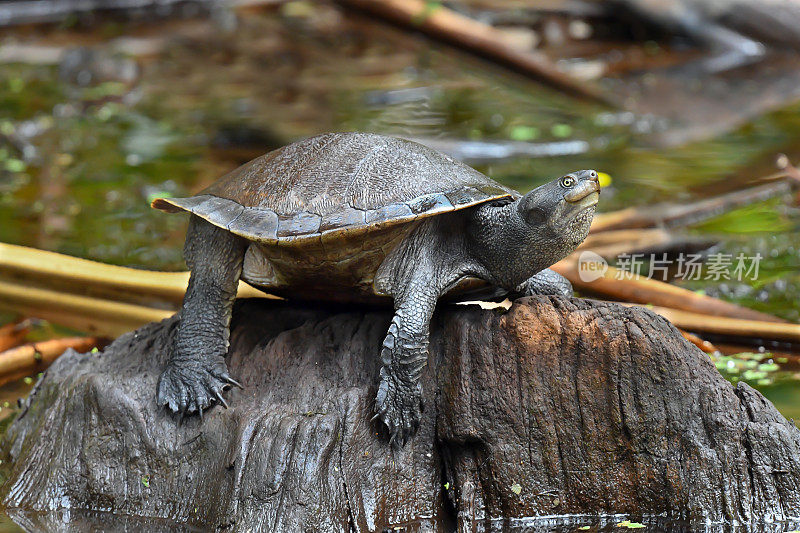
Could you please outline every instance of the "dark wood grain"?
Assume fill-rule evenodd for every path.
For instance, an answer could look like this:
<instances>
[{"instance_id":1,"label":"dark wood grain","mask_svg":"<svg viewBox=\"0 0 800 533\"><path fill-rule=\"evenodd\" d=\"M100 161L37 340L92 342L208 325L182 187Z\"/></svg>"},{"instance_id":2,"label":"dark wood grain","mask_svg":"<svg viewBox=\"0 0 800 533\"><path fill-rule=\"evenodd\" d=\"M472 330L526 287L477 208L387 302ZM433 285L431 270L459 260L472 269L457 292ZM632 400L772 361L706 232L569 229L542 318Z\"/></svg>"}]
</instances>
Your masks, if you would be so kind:
<instances>
[{"instance_id":1,"label":"dark wood grain","mask_svg":"<svg viewBox=\"0 0 800 533\"><path fill-rule=\"evenodd\" d=\"M202 426L196 416L181 425L154 404L153 392L177 323L173 318L124 335L99 354L66 353L46 373L5 437L5 449L13 466L1 492L5 505L43 510L62 507L173 519L207 528L262 531L371 531L404 524L425 532L493 517L517 517L573 513L650 513L717 520L779 519L800 513L800 432L757 392L746 385L732 386L718 374L708 356L686 341L665 320L644 309L587 300L543 297L518 300L508 313L442 304L432 322L431 361L423 375L425 409L419 432L402 451L393 452L371 417L380 362L375 357L390 318L389 312L248 300L239 302L234 312L229 360L230 373L246 387L229 394L230 409L213 408Z\"/></svg>"}]
</instances>

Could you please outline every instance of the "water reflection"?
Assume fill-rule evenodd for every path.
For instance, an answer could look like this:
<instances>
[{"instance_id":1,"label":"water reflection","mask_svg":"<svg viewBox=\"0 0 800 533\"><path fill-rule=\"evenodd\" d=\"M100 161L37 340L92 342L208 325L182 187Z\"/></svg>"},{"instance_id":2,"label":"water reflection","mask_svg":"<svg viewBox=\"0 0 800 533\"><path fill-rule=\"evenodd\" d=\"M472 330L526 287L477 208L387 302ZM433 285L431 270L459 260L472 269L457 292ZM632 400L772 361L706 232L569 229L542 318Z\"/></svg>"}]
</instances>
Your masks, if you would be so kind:
<instances>
[{"instance_id":1,"label":"water reflection","mask_svg":"<svg viewBox=\"0 0 800 533\"><path fill-rule=\"evenodd\" d=\"M690 523L686 521L650 516L630 517L626 515L569 515L507 520L478 520L466 526L468 530L477 533L602 533L640 531L651 533L786 533L800 529L800 520L778 523L758 523L743 525ZM77 510L64 510L49 512L35 512L9 508L6 515L0 514L0 533L15 533L19 531L55 531L92 532L107 531L130 532L146 531L163 533L194 532L207 531L207 526L182 523L169 520L126 516L111 513ZM452 529L443 525L439 520L424 519L416 522L399 524L384 530L409 533Z\"/></svg>"}]
</instances>

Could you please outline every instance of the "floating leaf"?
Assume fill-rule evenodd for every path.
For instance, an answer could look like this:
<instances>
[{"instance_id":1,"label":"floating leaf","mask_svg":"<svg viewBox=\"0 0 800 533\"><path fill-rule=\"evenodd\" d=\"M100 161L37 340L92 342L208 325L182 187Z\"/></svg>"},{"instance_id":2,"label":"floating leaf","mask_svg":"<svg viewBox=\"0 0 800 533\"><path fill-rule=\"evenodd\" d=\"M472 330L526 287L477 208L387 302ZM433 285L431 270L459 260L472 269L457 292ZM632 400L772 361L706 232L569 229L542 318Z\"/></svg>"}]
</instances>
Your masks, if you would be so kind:
<instances>
[{"instance_id":1,"label":"floating leaf","mask_svg":"<svg viewBox=\"0 0 800 533\"><path fill-rule=\"evenodd\" d=\"M25 163L18 159L13 158L5 161L5 167L7 171L14 172L22 172L26 167Z\"/></svg>"},{"instance_id":2,"label":"floating leaf","mask_svg":"<svg viewBox=\"0 0 800 533\"><path fill-rule=\"evenodd\" d=\"M514 494L518 495L521 493L522 489L522 487L518 484L516 483L511 486L511 490Z\"/></svg>"},{"instance_id":3,"label":"floating leaf","mask_svg":"<svg viewBox=\"0 0 800 533\"><path fill-rule=\"evenodd\" d=\"M566 138L571 136L573 132L572 127L567 124L556 124L551 128L551 132L553 136L560 138Z\"/></svg>"},{"instance_id":4,"label":"floating leaf","mask_svg":"<svg viewBox=\"0 0 800 533\"><path fill-rule=\"evenodd\" d=\"M762 379L767 377L767 373L762 371L752 370L747 370L742 373L742 378L746 380L757 380Z\"/></svg>"},{"instance_id":5,"label":"floating leaf","mask_svg":"<svg viewBox=\"0 0 800 533\"><path fill-rule=\"evenodd\" d=\"M8 81L9 88L11 92L17 93L21 92L25 85L24 81L20 78L13 78Z\"/></svg>"},{"instance_id":6,"label":"floating leaf","mask_svg":"<svg viewBox=\"0 0 800 533\"><path fill-rule=\"evenodd\" d=\"M104 82L96 86L87 88L83 91L82 96L84 100L96 100L112 96L118 96L122 94L126 91L126 86L124 83L116 81L107 81L109 82Z\"/></svg>"},{"instance_id":7,"label":"floating leaf","mask_svg":"<svg viewBox=\"0 0 800 533\"><path fill-rule=\"evenodd\" d=\"M632 522L628 520L626 520L616 524L616 527L624 527L630 529L637 529L646 527L642 524L637 522Z\"/></svg>"},{"instance_id":8,"label":"floating leaf","mask_svg":"<svg viewBox=\"0 0 800 533\"><path fill-rule=\"evenodd\" d=\"M539 137L540 133L539 129L535 127L529 126L516 126L511 129L510 134L511 139L517 141L528 141L533 140Z\"/></svg>"}]
</instances>

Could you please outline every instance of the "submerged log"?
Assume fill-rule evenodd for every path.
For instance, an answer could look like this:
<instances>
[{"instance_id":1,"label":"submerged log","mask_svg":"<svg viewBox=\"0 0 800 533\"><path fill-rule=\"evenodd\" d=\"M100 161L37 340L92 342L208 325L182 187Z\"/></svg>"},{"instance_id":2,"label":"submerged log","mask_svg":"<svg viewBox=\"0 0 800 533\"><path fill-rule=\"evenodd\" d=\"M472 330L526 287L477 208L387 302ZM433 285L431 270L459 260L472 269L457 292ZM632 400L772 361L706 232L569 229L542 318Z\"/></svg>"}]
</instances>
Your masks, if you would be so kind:
<instances>
[{"instance_id":1,"label":"submerged log","mask_svg":"<svg viewBox=\"0 0 800 533\"><path fill-rule=\"evenodd\" d=\"M533 50L520 50L509 43L502 32L489 25L461 14L442 5L421 0L337 0L339 4L352 9L362 10L370 14L395 22L478 54L511 67L521 73L542 81L557 89L572 95L611 105L615 104L610 97L594 86L571 77L562 71L543 54Z\"/></svg>"},{"instance_id":2,"label":"submerged log","mask_svg":"<svg viewBox=\"0 0 800 533\"><path fill-rule=\"evenodd\" d=\"M156 407L153 393L177 324L173 317L122 336L99 354L66 353L47 370L5 436L5 448L12 466L1 496L15 517L26 514L20 509L110 512L128 525L131 516L169 519L204 529L268 531L377 531L398 526L427 531L501 518L580 513L656 514L714 520L779 520L800 513L800 432L754 389L725 382L709 359L662 318L644 309L588 300L540 297L517 300L508 312L483 310L475 306L441 306L432 323L431 360L423 375L425 409L419 433L402 451L392 451L378 423L370 422L379 367L378 350L390 319L389 311L314 307L267 300L239 300L234 311L229 359L230 373L246 387L228 392L229 410L218 407L182 423ZM36 525L49 524L42 513L34 513Z\"/></svg>"}]
</instances>

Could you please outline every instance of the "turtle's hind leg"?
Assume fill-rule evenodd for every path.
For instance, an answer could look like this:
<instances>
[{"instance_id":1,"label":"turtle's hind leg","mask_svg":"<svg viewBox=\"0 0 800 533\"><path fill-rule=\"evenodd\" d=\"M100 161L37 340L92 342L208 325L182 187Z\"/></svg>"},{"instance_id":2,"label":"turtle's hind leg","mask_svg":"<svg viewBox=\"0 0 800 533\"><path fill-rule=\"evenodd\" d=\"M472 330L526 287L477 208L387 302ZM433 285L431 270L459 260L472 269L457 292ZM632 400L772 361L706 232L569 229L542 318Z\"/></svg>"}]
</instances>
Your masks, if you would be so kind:
<instances>
[{"instance_id":1,"label":"turtle's hind leg","mask_svg":"<svg viewBox=\"0 0 800 533\"><path fill-rule=\"evenodd\" d=\"M198 413L218 402L225 404L222 393L233 385L239 384L230 377L224 358L228 350L231 313L242 270L243 258L248 243L244 240L193 215L191 220L184 250L185 259L192 273L184 299L174 344L171 348L170 360L159 378L157 389L157 403L182 414Z\"/></svg>"}]
</instances>

